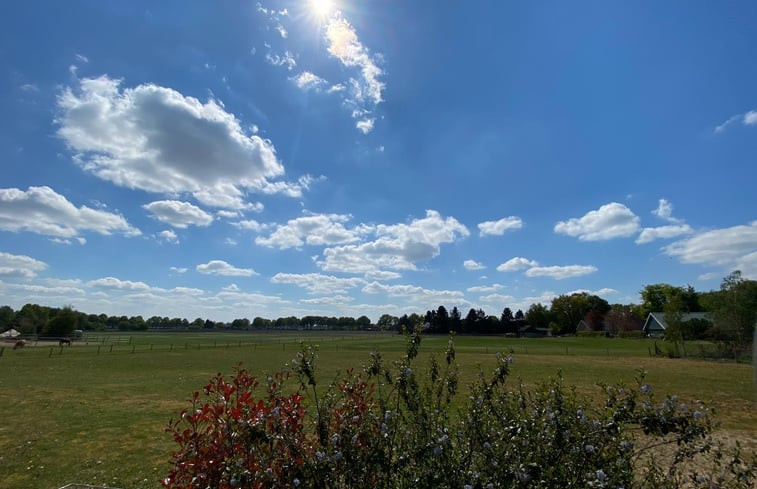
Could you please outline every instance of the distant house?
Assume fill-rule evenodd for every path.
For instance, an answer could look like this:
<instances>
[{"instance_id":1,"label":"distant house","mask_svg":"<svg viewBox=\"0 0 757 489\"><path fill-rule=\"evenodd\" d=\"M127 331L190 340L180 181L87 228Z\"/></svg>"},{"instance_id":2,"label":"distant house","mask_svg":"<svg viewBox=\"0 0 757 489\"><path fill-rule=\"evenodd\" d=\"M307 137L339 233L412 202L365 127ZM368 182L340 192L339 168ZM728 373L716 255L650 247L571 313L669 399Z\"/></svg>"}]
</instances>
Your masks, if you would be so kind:
<instances>
[{"instance_id":1,"label":"distant house","mask_svg":"<svg viewBox=\"0 0 757 489\"><path fill-rule=\"evenodd\" d=\"M20 332L12 328L0 333L0 338L5 339L13 339L20 336Z\"/></svg>"},{"instance_id":2,"label":"distant house","mask_svg":"<svg viewBox=\"0 0 757 489\"><path fill-rule=\"evenodd\" d=\"M579 322L576 329L576 332L587 331L592 331L592 329L587 322L583 319L579 321Z\"/></svg>"},{"instance_id":3,"label":"distant house","mask_svg":"<svg viewBox=\"0 0 757 489\"><path fill-rule=\"evenodd\" d=\"M526 325L519 328L519 335L522 337L533 338L548 337L552 336L551 332L549 328L538 328L530 325Z\"/></svg>"},{"instance_id":4,"label":"distant house","mask_svg":"<svg viewBox=\"0 0 757 489\"><path fill-rule=\"evenodd\" d=\"M650 312L644 324L643 329L645 335L651 337L663 337L668 326L667 322L665 320L665 312ZM705 312L695 312L691 313L682 313L681 321L684 322L694 319L700 319L709 320Z\"/></svg>"}]
</instances>

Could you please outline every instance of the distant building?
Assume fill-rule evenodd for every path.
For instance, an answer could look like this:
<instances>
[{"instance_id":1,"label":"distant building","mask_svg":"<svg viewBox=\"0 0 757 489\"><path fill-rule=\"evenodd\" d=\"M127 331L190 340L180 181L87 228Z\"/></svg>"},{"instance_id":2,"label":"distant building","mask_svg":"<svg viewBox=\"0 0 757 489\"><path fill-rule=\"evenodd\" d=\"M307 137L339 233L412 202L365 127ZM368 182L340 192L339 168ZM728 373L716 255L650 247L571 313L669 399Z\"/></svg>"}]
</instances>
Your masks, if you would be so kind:
<instances>
[{"instance_id":1,"label":"distant building","mask_svg":"<svg viewBox=\"0 0 757 489\"><path fill-rule=\"evenodd\" d=\"M644 324L643 329L645 335L651 337L655 337L655 338L664 336L665 332L668 327L668 325L665 319L665 312L650 312ZM681 317L681 321L684 322L694 319L700 319L709 320L706 312L694 312L692 313L682 313Z\"/></svg>"},{"instance_id":2,"label":"distant building","mask_svg":"<svg viewBox=\"0 0 757 489\"><path fill-rule=\"evenodd\" d=\"M20 332L15 329L11 328L11 329L5 331L1 333L0 334L0 338L5 339L14 339L20 336Z\"/></svg>"}]
</instances>

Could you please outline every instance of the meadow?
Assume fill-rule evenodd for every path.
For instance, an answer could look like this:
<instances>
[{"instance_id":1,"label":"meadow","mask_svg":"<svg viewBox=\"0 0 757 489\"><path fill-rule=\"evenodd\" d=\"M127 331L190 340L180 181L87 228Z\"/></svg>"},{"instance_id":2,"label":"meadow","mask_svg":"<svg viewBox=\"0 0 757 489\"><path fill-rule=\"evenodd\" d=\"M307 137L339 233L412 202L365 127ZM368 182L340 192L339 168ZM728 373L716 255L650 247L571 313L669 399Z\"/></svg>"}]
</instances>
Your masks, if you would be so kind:
<instances>
[{"instance_id":1,"label":"meadow","mask_svg":"<svg viewBox=\"0 0 757 489\"><path fill-rule=\"evenodd\" d=\"M229 374L239 361L253 373L264 374L281 368L297 353L301 340L319 346L318 376L325 385L341 369L365 365L372 350L380 350L388 361L400 357L406 349L402 335L374 333L282 332L251 333L151 333L90 335L70 348L41 342L16 351L6 345L0 357L0 412L4 413L0 429L0 479L6 489L35 487L55 489L73 481L122 488L156 488L168 469L168 462L175 443L165 431L168 421L186 407L191 393L205 385L215 373ZM494 364L495 351L514 355L512 382L530 385L562 372L566 382L576 386L578 392L592 398L598 391L597 383L631 383L640 368L648 372L647 380L659 395L676 394L683 400L703 400L713 407L722 425L719 431L723 438L743 440L751 451L757 449L754 370L750 364L690 359L672 359L649 356L655 342L648 340L592 338L565 338L523 339L495 337L459 337L455 339L462 386L474 382L479 366L485 370ZM435 352L442 354L448 337L425 337L421 346L422 357Z\"/></svg>"}]
</instances>

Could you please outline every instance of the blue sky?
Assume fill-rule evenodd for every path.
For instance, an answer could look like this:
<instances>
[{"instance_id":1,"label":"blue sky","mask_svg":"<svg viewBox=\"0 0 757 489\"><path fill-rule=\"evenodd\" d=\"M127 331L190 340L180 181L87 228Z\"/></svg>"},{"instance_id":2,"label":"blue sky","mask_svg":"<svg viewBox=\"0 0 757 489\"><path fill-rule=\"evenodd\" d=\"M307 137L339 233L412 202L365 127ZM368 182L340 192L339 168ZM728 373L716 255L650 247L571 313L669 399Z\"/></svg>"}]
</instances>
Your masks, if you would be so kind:
<instances>
[{"instance_id":1,"label":"blue sky","mask_svg":"<svg viewBox=\"0 0 757 489\"><path fill-rule=\"evenodd\" d=\"M302 0L247 2L13 2L0 20L0 301L17 308L29 302L99 313L230 319L315 314L356 316L423 312L441 304L496 314L577 290L591 291L612 302L636 302L644 284L663 282L709 290L734 268L757 280L757 90L755 2L459 2Z\"/></svg>"}]
</instances>

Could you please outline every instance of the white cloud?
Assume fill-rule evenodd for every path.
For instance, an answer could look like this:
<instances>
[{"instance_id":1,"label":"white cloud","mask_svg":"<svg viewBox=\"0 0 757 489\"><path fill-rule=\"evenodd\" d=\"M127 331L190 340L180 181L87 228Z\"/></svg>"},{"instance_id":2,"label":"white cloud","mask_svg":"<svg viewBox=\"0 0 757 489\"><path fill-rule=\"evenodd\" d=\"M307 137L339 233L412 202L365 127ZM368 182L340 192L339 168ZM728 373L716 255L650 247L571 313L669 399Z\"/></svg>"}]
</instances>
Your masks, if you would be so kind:
<instances>
[{"instance_id":1,"label":"white cloud","mask_svg":"<svg viewBox=\"0 0 757 489\"><path fill-rule=\"evenodd\" d=\"M123 216L102 210L97 210L86 206L76 207L64 197L49 187L29 187L27 191L14 188L0 189L0 229L14 232L25 231L62 238L73 238L85 231L91 231L104 235L109 235L115 232L130 236L139 236L141 232L129 224Z\"/></svg>"},{"instance_id":2,"label":"white cloud","mask_svg":"<svg viewBox=\"0 0 757 489\"><path fill-rule=\"evenodd\" d=\"M538 262L534 260L530 260L522 257L515 257L501 264L497 267L497 271L504 272L512 272L517 271L528 268L538 266Z\"/></svg>"},{"instance_id":3,"label":"white cloud","mask_svg":"<svg viewBox=\"0 0 757 489\"><path fill-rule=\"evenodd\" d=\"M376 240L356 245L350 245L328 248L323 251L323 260L316 262L325 271L335 271L347 273L365 273L383 269L396 270L416 270L416 262L429 260L439 255L441 244L454 242L458 239L469 235L468 229L453 217L444 218L436 211L427 209L425 218L412 220L409 224L379 225L375 227Z\"/></svg>"},{"instance_id":4,"label":"white cloud","mask_svg":"<svg viewBox=\"0 0 757 489\"><path fill-rule=\"evenodd\" d=\"M744 126L751 125L757 125L757 111L751 110L743 114L738 114L731 117L727 120L715 128L714 131L715 133L719 133L723 132L726 128L734 123L741 122Z\"/></svg>"},{"instance_id":5,"label":"white cloud","mask_svg":"<svg viewBox=\"0 0 757 489\"><path fill-rule=\"evenodd\" d=\"M683 263L722 266L728 271L740 268L745 278L757 279L757 220L747 225L740 225L727 228L716 229L696 234L692 237L675 242L663 248L664 252L669 256L676 257Z\"/></svg>"},{"instance_id":6,"label":"white cloud","mask_svg":"<svg viewBox=\"0 0 757 489\"><path fill-rule=\"evenodd\" d=\"M668 221L672 223L680 223L683 221L672 216L673 206L670 202L663 198L661 198L656 209L652 211L652 214L660 218Z\"/></svg>"},{"instance_id":7,"label":"white cloud","mask_svg":"<svg viewBox=\"0 0 757 489\"><path fill-rule=\"evenodd\" d=\"M145 209L151 212L155 218L177 228L186 228L191 225L205 227L210 225L213 221L213 216L200 208L190 203L173 200L166 200L162 201L157 201L141 206Z\"/></svg>"},{"instance_id":8,"label":"white cloud","mask_svg":"<svg viewBox=\"0 0 757 489\"><path fill-rule=\"evenodd\" d=\"M500 284L495 283L490 286L473 286L468 288L467 291L473 293L480 293L495 292L504 288L504 286Z\"/></svg>"},{"instance_id":9,"label":"white cloud","mask_svg":"<svg viewBox=\"0 0 757 489\"><path fill-rule=\"evenodd\" d=\"M255 232L259 232L268 228L268 225L259 223L259 222L253 219L248 220L243 220L236 222L232 222L231 224L239 229L246 230L250 230Z\"/></svg>"},{"instance_id":10,"label":"white cloud","mask_svg":"<svg viewBox=\"0 0 757 489\"><path fill-rule=\"evenodd\" d=\"M363 285L365 281L359 278L339 278L332 276L314 273L300 274L278 273L271 278L271 283L284 284L291 284L302 288L313 294L330 294L345 293L350 289Z\"/></svg>"},{"instance_id":11,"label":"white cloud","mask_svg":"<svg viewBox=\"0 0 757 489\"><path fill-rule=\"evenodd\" d=\"M382 92L384 85L378 78L383 75L382 70L378 67L367 49L360 41L353 27L341 14L341 12L337 12L331 18L326 28L325 36L328 43L328 53L340 60L342 64L348 67L360 67L362 77L359 95L359 99L366 99L375 104L382 102Z\"/></svg>"},{"instance_id":12,"label":"white cloud","mask_svg":"<svg viewBox=\"0 0 757 489\"><path fill-rule=\"evenodd\" d=\"M514 216L510 216L494 221L487 221L477 224L480 231L480 236L494 235L499 236L503 235L506 231L518 229L522 228L523 224L522 220L518 217Z\"/></svg>"},{"instance_id":13,"label":"white cloud","mask_svg":"<svg viewBox=\"0 0 757 489\"><path fill-rule=\"evenodd\" d=\"M340 11L336 11L329 19L325 29L325 37L329 54L335 57L346 67L359 69L360 73L359 78L350 77L348 87L343 84L334 84L328 92L341 92L347 106L353 107L352 116L358 120L356 127L364 134L370 133L374 126L375 118L368 116L376 105L383 101L382 94L385 84L379 79L383 76L383 72L377 63L381 56L372 56L369 51L360 41L354 28L344 17Z\"/></svg>"},{"instance_id":14,"label":"white cloud","mask_svg":"<svg viewBox=\"0 0 757 489\"><path fill-rule=\"evenodd\" d=\"M567 221L560 221L553 227L556 233L577 237L582 241L591 241L608 240L613 238L630 236L638 232L640 219L628 208L622 204L613 202L602 206L597 210L590 211L581 218L572 218Z\"/></svg>"},{"instance_id":15,"label":"white cloud","mask_svg":"<svg viewBox=\"0 0 757 489\"><path fill-rule=\"evenodd\" d=\"M237 268L222 260L212 260L205 264L196 265L196 270L200 273L209 275L232 276L252 276L258 274L252 269Z\"/></svg>"},{"instance_id":16,"label":"white cloud","mask_svg":"<svg viewBox=\"0 0 757 489\"><path fill-rule=\"evenodd\" d=\"M187 268L183 267L176 267L172 266L171 268L170 266L170 271L180 274L186 273L188 270Z\"/></svg>"},{"instance_id":17,"label":"white cloud","mask_svg":"<svg viewBox=\"0 0 757 489\"><path fill-rule=\"evenodd\" d=\"M442 290L426 289L421 287L410 285L387 285L374 281L363 287L362 291L367 294L383 294L392 297L398 297L413 301L419 304L437 304L459 302L464 299L464 295L461 291Z\"/></svg>"},{"instance_id":18,"label":"white cloud","mask_svg":"<svg viewBox=\"0 0 757 489\"><path fill-rule=\"evenodd\" d=\"M692 229L689 225L685 224L681 225L670 225L651 228L644 228L638 237L635 241L638 244L643 244L651 242L658 239L665 239L691 233Z\"/></svg>"},{"instance_id":19,"label":"white cloud","mask_svg":"<svg viewBox=\"0 0 757 489\"><path fill-rule=\"evenodd\" d=\"M25 255L16 255L4 252L0 252L0 277L18 277L28 279L36 277L37 273L46 269L48 264Z\"/></svg>"},{"instance_id":20,"label":"white cloud","mask_svg":"<svg viewBox=\"0 0 757 489\"><path fill-rule=\"evenodd\" d=\"M326 80L308 71L304 71L292 79L298 87L303 90L317 90L327 84Z\"/></svg>"},{"instance_id":21,"label":"white cloud","mask_svg":"<svg viewBox=\"0 0 757 489\"><path fill-rule=\"evenodd\" d=\"M582 289L578 289L567 292L563 295L568 295L584 293L591 295L595 295L600 297L617 294L618 292L617 290L610 288L604 288L596 290Z\"/></svg>"},{"instance_id":22,"label":"white cloud","mask_svg":"<svg viewBox=\"0 0 757 489\"><path fill-rule=\"evenodd\" d=\"M290 197L297 198L302 196L304 190L308 190L313 183L325 180L325 176L314 177L310 175L304 175L295 182L286 182L282 181L270 182L266 180L261 180L252 184L251 189L267 194L282 194Z\"/></svg>"},{"instance_id":23,"label":"white cloud","mask_svg":"<svg viewBox=\"0 0 757 489\"><path fill-rule=\"evenodd\" d=\"M290 220L284 225L279 225L269 237L258 236L255 241L258 245L283 249L303 246L305 244L317 246L350 243L358 241L360 234L367 230L361 227L350 229L345 228L344 223L350 220L351 216L334 214L317 214L297 218Z\"/></svg>"},{"instance_id":24,"label":"white cloud","mask_svg":"<svg viewBox=\"0 0 757 489\"><path fill-rule=\"evenodd\" d=\"M474 260L470 259L463 261L463 266L468 270L479 270L487 268L482 264Z\"/></svg>"},{"instance_id":25,"label":"white cloud","mask_svg":"<svg viewBox=\"0 0 757 489\"><path fill-rule=\"evenodd\" d=\"M223 210L220 210L216 211L216 215L220 218L228 219L232 219L241 217L242 215L239 211L225 210L221 209Z\"/></svg>"},{"instance_id":26,"label":"white cloud","mask_svg":"<svg viewBox=\"0 0 757 489\"><path fill-rule=\"evenodd\" d=\"M58 97L58 106L61 112L57 120L59 135L75 154L75 161L86 171L121 186L168 194L192 193L199 201L210 205L245 209L244 190L262 188L270 178L282 175L285 169L277 159L272 142L245 133L236 117L226 111L221 103L211 99L205 103L171 89L149 84L122 89L120 80L102 77L82 80L76 90L68 88Z\"/></svg>"},{"instance_id":27,"label":"white cloud","mask_svg":"<svg viewBox=\"0 0 757 489\"><path fill-rule=\"evenodd\" d=\"M525 274L530 277L537 277L544 276L553 278L559 280L581 276L593 273L599 270L595 266L575 265L569 265L567 266L555 266L533 267L527 270Z\"/></svg>"},{"instance_id":28,"label":"white cloud","mask_svg":"<svg viewBox=\"0 0 757 489\"><path fill-rule=\"evenodd\" d=\"M744 125L757 125L757 111L749 110L743 117L743 121Z\"/></svg>"},{"instance_id":29,"label":"white cloud","mask_svg":"<svg viewBox=\"0 0 757 489\"><path fill-rule=\"evenodd\" d=\"M178 244L179 242L177 234L172 230L168 229L158 233L158 236L168 242Z\"/></svg>"},{"instance_id":30,"label":"white cloud","mask_svg":"<svg viewBox=\"0 0 757 489\"><path fill-rule=\"evenodd\" d=\"M335 305L346 304L352 302L353 300L351 297L342 295L336 295L332 296L321 297L301 300L298 302L305 304L322 304Z\"/></svg>"},{"instance_id":31,"label":"white cloud","mask_svg":"<svg viewBox=\"0 0 757 489\"><path fill-rule=\"evenodd\" d=\"M283 55L276 54L269 51L266 55L266 61L270 64L274 66L286 66L289 71L293 70L297 65L296 60L294 56L291 52L287 50Z\"/></svg>"},{"instance_id":32,"label":"white cloud","mask_svg":"<svg viewBox=\"0 0 757 489\"><path fill-rule=\"evenodd\" d=\"M87 286L108 289L140 291L149 290L150 288L146 283L139 281L120 280L120 279L113 277L105 277L87 282Z\"/></svg>"},{"instance_id":33,"label":"white cloud","mask_svg":"<svg viewBox=\"0 0 757 489\"><path fill-rule=\"evenodd\" d=\"M388 271L380 270L376 270L374 271L370 271L365 273L365 278L371 280L376 280L381 281L398 279L402 276L400 273Z\"/></svg>"},{"instance_id":34,"label":"white cloud","mask_svg":"<svg viewBox=\"0 0 757 489\"><path fill-rule=\"evenodd\" d=\"M374 126L375 119L371 118L367 118L356 122L356 128L364 134L368 134L373 130Z\"/></svg>"},{"instance_id":35,"label":"white cloud","mask_svg":"<svg viewBox=\"0 0 757 489\"><path fill-rule=\"evenodd\" d=\"M481 296L478 300L485 303L504 304L509 304L517 300L513 296L501 294L488 294L490 295Z\"/></svg>"}]
</instances>

